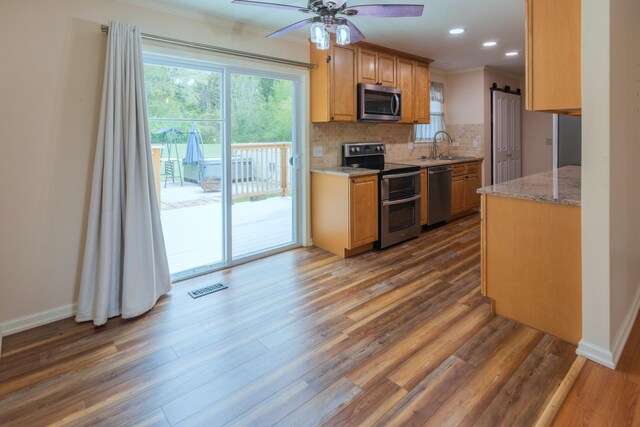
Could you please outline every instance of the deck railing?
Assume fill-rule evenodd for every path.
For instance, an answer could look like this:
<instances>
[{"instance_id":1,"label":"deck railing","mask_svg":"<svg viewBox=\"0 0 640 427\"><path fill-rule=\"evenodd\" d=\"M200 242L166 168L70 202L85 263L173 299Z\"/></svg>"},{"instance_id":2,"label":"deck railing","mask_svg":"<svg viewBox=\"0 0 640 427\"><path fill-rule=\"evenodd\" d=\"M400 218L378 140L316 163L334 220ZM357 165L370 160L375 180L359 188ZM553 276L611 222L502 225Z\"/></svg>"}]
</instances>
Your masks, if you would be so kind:
<instances>
[{"instance_id":1,"label":"deck railing","mask_svg":"<svg viewBox=\"0 0 640 427\"><path fill-rule=\"evenodd\" d=\"M232 189L232 196L234 200L239 198L272 195L277 194L284 196L291 194L291 148L291 142L284 142L280 143L255 143L231 144L232 151L231 174L233 178Z\"/></svg>"}]
</instances>

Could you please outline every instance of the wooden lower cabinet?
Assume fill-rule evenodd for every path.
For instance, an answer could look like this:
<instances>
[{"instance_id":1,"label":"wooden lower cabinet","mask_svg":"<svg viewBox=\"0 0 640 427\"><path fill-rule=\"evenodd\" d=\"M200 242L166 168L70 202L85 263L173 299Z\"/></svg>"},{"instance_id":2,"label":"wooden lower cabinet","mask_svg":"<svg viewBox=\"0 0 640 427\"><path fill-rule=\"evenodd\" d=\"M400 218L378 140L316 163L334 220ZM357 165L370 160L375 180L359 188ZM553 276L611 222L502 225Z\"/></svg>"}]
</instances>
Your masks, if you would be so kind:
<instances>
[{"instance_id":1,"label":"wooden lower cabinet","mask_svg":"<svg viewBox=\"0 0 640 427\"><path fill-rule=\"evenodd\" d=\"M421 204L420 202L421 208L421 225L426 225L428 221L428 196L427 173L427 169L423 168L421 172Z\"/></svg>"},{"instance_id":2,"label":"wooden lower cabinet","mask_svg":"<svg viewBox=\"0 0 640 427\"><path fill-rule=\"evenodd\" d=\"M451 212L452 216L460 215L472 212L476 210L480 207L480 197L477 193L478 188L481 186L481 182L479 173L480 169L480 161L462 163L453 165L452 181Z\"/></svg>"},{"instance_id":3,"label":"wooden lower cabinet","mask_svg":"<svg viewBox=\"0 0 640 427\"><path fill-rule=\"evenodd\" d=\"M453 177L452 180L451 210L451 215L456 215L462 213L465 209L464 196L465 198L465 183L464 176L457 177Z\"/></svg>"},{"instance_id":4,"label":"wooden lower cabinet","mask_svg":"<svg viewBox=\"0 0 640 427\"><path fill-rule=\"evenodd\" d=\"M349 193L349 213L350 217L349 228L349 243L346 249L350 250L373 242L378 239L378 176L365 176L365 177L350 178Z\"/></svg>"},{"instance_id":5,"label":"wooden lower cabinet","mask_svg":"<svg viewBox=\"0 0 640 427\"><path fill-rule=\"evenodd\" d=\"M556 336L572 344L578 344L582 336L581 211L580 207L498 196L482 195L481 248L481 289L483 294L491 298L496 313Z\"/></svg>"},{"instance_id":6,"label":"wooden lower cabinet","mask_svg":"<svg viewBox=\"0 0 640 427\"><path fill-rule=\"evenodd\" d=\"M372 175L353 177L338 175L318 173L311 173L311 207L312 239L315 246L326 250L342 257L347 257L371 249L378 238L378 175Z\"/></svg>"}]
</instances>

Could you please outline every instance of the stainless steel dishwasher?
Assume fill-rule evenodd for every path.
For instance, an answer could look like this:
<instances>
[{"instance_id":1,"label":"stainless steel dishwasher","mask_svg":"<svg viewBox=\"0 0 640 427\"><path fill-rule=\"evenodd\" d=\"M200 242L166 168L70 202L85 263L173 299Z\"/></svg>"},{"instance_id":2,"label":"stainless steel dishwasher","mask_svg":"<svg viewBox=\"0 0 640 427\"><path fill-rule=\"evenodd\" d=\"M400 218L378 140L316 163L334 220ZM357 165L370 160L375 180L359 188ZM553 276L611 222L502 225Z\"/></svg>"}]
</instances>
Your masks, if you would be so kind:
<instances>
[{"instance_id":1,"label":"stainless steel dishwasher","mask_svg":"<svg viewBox=\"0 0 640 427\"><path fill-rule=\"evenodd\" d=\"M428 178L427 210L428 216L427 221L427 225L431 225L449 220L451 216L451 202L452 180L452 166L435 166L428 168Z\"/></svg>"}]
</instances>

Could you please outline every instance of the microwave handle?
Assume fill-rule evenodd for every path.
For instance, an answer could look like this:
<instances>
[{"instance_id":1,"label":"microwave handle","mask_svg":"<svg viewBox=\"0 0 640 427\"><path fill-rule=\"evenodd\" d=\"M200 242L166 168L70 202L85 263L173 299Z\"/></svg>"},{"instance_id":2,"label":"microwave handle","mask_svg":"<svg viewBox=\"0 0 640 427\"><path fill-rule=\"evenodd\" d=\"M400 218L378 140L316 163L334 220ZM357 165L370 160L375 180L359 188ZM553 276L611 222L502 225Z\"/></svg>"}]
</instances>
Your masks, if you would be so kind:
<instances>
[{"instance_id":1,"label":"microwave handle","mask_svg":"<svg viewBox=\"0 0 640 427\"><path fill-rule=\"evenodd\" d=\"M400 107L400 99L398 94L394 94L392 98L391 99L391 109L393 113L393 115L396 115L397 117Z\"/></svg>"}]
</instances>

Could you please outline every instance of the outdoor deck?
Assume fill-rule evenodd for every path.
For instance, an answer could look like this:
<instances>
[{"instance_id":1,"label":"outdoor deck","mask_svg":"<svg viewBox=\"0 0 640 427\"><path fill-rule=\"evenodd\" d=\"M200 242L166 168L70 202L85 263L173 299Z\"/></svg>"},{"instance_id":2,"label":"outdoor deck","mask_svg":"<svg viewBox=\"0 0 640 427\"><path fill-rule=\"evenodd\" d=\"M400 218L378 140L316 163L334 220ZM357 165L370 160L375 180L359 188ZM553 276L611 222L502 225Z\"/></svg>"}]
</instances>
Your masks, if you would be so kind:
<instances>
[{"instance_id":1,"label":"outdoor deck","mask_svg":"<svg viewBox=\"0 0 640 427\"><path fill-rule=\"evenodd\" d=\"M161 216L170 269L172 274L223 261L223 233L222 212L223 206L220 192L204 192L199 185L185 182L183 186L169 183L166 188L162 188ZM272 197L256 201L243 201L235 202L232 207L233 239L233 257L238 257L291 242L293 238L292 225L292 199L289 195L282 197Z\"/></svg>"}]
</instances>

